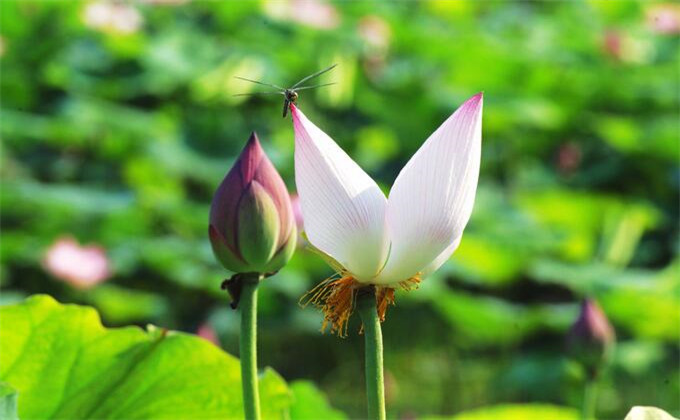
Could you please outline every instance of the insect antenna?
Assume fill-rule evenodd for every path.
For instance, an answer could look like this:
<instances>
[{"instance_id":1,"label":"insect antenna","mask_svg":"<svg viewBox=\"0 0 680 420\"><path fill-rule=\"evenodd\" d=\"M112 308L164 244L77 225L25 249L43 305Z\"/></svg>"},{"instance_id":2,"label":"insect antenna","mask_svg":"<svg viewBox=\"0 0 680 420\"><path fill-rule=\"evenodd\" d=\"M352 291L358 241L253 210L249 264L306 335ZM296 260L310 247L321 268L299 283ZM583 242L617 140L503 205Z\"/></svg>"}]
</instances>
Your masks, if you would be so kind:
<instances>
[{"instance_id":1,"label":"insect antenna","mask_svg":"<svg viewBox=\"0 0 680 420\"><path fill-rule=\"evenodd\" d=\"M321 75L322 74L326 72L331 70L337 66L337 64L333 64L333 65L329 67L312 74L303 78L290 88L290 89L294 89L298 86L311 79Z\"/></svg>"}]
</instances>

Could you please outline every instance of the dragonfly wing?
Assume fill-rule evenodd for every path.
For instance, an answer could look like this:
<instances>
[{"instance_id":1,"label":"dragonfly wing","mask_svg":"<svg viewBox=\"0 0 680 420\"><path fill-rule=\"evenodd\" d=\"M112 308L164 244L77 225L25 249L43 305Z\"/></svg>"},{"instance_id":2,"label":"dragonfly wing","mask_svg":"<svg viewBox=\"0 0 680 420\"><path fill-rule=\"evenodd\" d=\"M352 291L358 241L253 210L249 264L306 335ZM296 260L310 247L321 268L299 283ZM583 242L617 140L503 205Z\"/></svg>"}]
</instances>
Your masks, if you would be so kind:
<instances>
[{"instance_id":1,"label":"dragonfly wing","mask_svg":"<svg viewBox=\"0 0 680 420\"><path fill-rule=\"evenodd\" d=\"M283 92L252 92L250 93L242 93L231 95L234 96L256 96L261 95L274 94L279 95L279 94L283 95Z\"/></svg>"},{"instance_id":2,"label":"dragonfly wing","mask_svg":"<svg viewBox=\"0 0 680 420\"><path fill-rule=\"evenodd\" d=\"M297 91L315 88L332 85L337 84L337 82L330 82L332 83L327 83L314 85L310 86L304 86L296 88L293 90Z\"/></svg>"},{"instance_id":3,"label":"dragonfly wing","mask_svg":"<svg viewBox=\"0 0 680 420\"><path fill-rule=\"evenodd\" d=\"M245 78L238 76L234 76L235 78L253 83L265 86L272 87L276 89L283 90L281 91L285 90L285 89L279 86L273 84L257 81Z\"/></svg>"},{"instance_id":4,"label":"dragonfly wing","mask_svg":"<svg viewBox=\"0 0 680 420\"><path fill-rule=\"evenodd\" d=\"M289 89L294 89L298 86L311 79L321 75L322 74L326 72L331 70L337 66L337 64L333 64L333 65L329 67L307 76L299 81Z\"/></svg>"}]
</instances>

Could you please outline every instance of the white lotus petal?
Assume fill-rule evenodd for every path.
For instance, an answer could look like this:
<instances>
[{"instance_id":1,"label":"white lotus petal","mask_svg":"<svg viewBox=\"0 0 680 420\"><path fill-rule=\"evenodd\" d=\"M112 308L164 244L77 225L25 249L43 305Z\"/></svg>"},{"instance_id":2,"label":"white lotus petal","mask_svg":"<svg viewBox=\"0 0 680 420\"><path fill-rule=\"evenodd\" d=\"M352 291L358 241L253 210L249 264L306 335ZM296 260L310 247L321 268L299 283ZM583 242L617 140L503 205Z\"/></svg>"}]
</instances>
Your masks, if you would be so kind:
<instances>
[{"instance_id":1,"label":"white lotus petal","mask_svg":"<svg viewBox=\"0 0 680 420\"><path fill-rule=\"evenodd\" d=\"M421 272L423 276L426 276L440 268L446 261L450 259L452 254L458 247L462 239L462 234L452 243L445 249L429 264L422 269Z\"/></svg>"},{"instance_id":2,"label":"white lotus petal","mask_svg":"<svg viewBox=\"0 0 680 420\"><path fill-rule=\"evenodd\" d=\"M379 280L380 283L391 283L407 279L415 274L438 268L454 251L472 212L479 173L481 153L481 135L482 93L469 99L431 135L401 171L389 195L387 211L388 236L391 241L391 253Z\"/></svg>"},{"instance_id":3,"label":"white lotus petal","mask_svg":"<svg viewBox=\"0 0 680 420\"><path fill-rule=\"evenodd\" d=\"M295 133L295 178L307 237L314 246L334 258L361 281L367 281L377 273L384 264L388 247L385 229L385 212L387 200L377 185L330 137L308 120L300 110L293 106L292 111Z\"/></svg>"}]
</instances>

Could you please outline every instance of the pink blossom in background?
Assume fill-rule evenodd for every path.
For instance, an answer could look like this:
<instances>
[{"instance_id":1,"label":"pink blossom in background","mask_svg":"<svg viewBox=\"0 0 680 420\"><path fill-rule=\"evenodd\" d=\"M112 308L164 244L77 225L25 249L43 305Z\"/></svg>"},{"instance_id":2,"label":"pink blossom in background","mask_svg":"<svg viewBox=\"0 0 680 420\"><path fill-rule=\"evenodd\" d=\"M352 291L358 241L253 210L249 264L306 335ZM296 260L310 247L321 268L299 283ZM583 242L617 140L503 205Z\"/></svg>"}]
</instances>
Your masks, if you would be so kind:
<instances>
[{"instance_id":1,"label":"pink blossom in background","mask_svg":"<svg viewBox=\"0 0 680 420\"><path fill-rule=\"evenodd\" d=\"M377 16L369 15L361 18L357 27L357 34L364 44L363 61L362 63L366 74L369 78L374 80L380 78L384 69L391 39L392 33L390 26L385 20Z\"/></svg>"},{"instance_id":2,"label":"pink blossom in background","mask_svg":"<svg viewBox=\"0 0 680 420\"><path fill-rule=\"evenodd\" d=\"M139 30L143 23L143 17L135 7L128 4L103 1L87 3L83 13L83 22L90 28L106 32L111 32L123 34L130 34Z\"/></svg>"},{"instance_id":3,"label":"pink blossom in background","mask_svg":"<svg viewBox=\"0 0 680 420\"><path fill-rule=\"evenodd\" d=\"M631 64L643 64L648 63L652 60L656 53L655 47L648 37L641 36L639 33L634 33L618 29L609 29L604 33L602 41L602 48L604 52L613 58L624 63Z\"/></svg>"},{"instance_id":4,"label":"pink blossom in background","mask_svg":"<svg viewBox=\"0 0 680 420\"><path fill-rule=\"evenodd\" d=\"M340 21L337 9L331 4L318 0L291 0L290 5L290 18L294 21L305 25L322 29L332 29L337 27Z\"/></svg>"},{"instance_id":5,"label":"pink blossom in background","mask_svg":"<svg viewBox=\"0 0 680 420\"><path fill-rule=\"evenodd\" d=\"M680 4L675 4L667 3L665 4L657 4L650 7L646 10L647 26L654 32L660 34L676 34L680 33Z\"/></svg>"},{"instance_id":6,"label":"pink blossom in background","mask_svg":"<svg viewBox=\"0 0 680 420\"><path fill-rule=\"evenodd\" d=\"M219 347L221 346L216 332L212 326L207 323L203 323L205 324L200 325L196 333L200 337L214 344Z\"/></svg>"},{"instance_id":7,"label":"pink blossom in background","mask_svg":"<svg viewBox=\"0 0 680 420\"><path fill-rule=\"evenodd\" d=\"M142 3L146 4L162 6L172 6L181 5L189 2L191 0L141 0Z\"/></svg>"},{"instance_id":8,"label":"pink blossom in background","mask_svg":"<svg viewBox=\"0 0 680 420\"><path fill-rule=\"evenodd\" d=\"M370 16L365 16L360 19L357 30L359 36L368 46L383 50L387 49L389 45L391 37L391 30L389 24L383 19L377 16L369 15Z\"/></svg>"},{"instance_id":9,"label":"pink blossom in background","mask_svg":"<svg viewBox=\"0 0 680 420\"><path fill-rule=\"evenodd\" d=\"M340 15L337 9L330 3L320 0L271 0L264 3L265 12L272 17L277 19L290 21L314 28L327 30L337 28L340 23Z\"/></svg>"},{"instance_id":10,"label":"pink blossom in background","mask_svg":"<svg viewBox=\"0 0 680 420\"><path fill-rule=\"evenodd\" d=\"M621 56L621 49L622 39L621 35L618 31L610 30L605 33L603 41L603 47L606 53L611 56L619 60Z\"/></svg>"},{"instance_id":11,"label":"pink blossom in background","mask_svg":"<svg viewBox=\"0 0 680 420\"><path fill-rule=\"evenodd\" d=\"M90 288L100 283L109 278L111 274L109 261L103 248L95 245L81 246L75 239L68 237L59 239L49 247L45 254L43 262L45 270L55 277L69 284L74 287L82 289Z\"/></svg>"}]
</instances>

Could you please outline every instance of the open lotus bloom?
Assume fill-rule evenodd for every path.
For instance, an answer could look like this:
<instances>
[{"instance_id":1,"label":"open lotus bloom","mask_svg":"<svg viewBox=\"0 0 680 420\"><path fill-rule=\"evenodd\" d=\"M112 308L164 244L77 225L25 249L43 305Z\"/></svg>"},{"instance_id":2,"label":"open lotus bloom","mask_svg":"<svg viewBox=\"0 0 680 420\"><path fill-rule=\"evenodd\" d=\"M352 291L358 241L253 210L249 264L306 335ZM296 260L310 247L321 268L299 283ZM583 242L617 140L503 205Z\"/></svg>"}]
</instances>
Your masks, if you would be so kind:
<instances>
[{"instance_id":1,"label":"open lotus bloom","mask_svg":"<svg viewBox=\"0 0 680 420\"><path fill-rule=\"evenodd\" d=\"M387 198L378 186L329 136L316 126L296 106L291 106L295 132L295 175L306 235L312 246L322 253L338 272L339 276L327 279L305 297L324 311L326 324L341 335L346 334L346 323L352 311L356 291L365 285L375 285L379 315L383 321L386 307L393 302L395 287L409 289L415 287L423 277L439 268L451 255L460 243L463 231L471 215L478 181L481 151L481 122L483 97L481 93L469 99L431 135L401 171Z\"/></svg>"}]
</instances>

